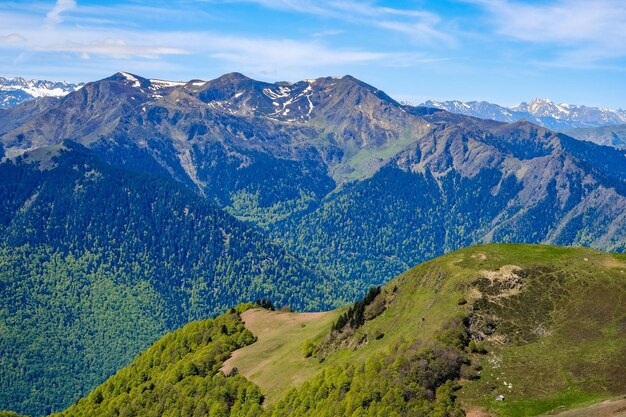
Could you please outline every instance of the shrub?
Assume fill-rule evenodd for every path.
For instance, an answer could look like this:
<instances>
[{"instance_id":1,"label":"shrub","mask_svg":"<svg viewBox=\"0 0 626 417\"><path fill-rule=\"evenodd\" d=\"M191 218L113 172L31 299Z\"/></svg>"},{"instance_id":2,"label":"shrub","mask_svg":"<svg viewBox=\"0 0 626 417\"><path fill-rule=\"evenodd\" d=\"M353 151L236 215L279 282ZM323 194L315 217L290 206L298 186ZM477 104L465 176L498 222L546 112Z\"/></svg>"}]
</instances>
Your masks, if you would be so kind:
<instances>
[{"instance_id":1,"label":"shrub","mask_svg":"<svg viewBox=\"0 0 626 417\"><path fill-rule=\"evenodd\" d=\"M301 352L304 357L307 358L314 356L317 350L317 345L315 345L311 340L307 340L302 344L301 348Z\"/></svg>"}]
</instances>

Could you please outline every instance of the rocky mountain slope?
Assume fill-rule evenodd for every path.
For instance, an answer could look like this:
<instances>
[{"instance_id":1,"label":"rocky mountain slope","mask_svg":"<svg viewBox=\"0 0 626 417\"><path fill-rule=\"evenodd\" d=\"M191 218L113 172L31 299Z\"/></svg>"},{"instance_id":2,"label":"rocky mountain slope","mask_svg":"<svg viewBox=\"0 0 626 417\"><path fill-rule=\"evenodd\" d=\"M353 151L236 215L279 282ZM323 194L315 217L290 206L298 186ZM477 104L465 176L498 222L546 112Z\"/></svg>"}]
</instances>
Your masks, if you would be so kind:
<instances>
[{"instance_id":1,"label":"rocky mountain slope","mask_svg":"<svg viewBox=\"0 0 626 417\"><path fill-rule=\"evenodd\" d=\"M570 136L580 140L589 141L603 145L612 146L618 148L626 148L626 124L615 125L592 128L585 128L568 130L564 132Z\"/></svg>"},{"instance_id":2,"label":"rocky mountain slope","mask_svg":"<svg viewBox=\"0 0 626 417\"><path fill-rule=\"evenodd\" d=\"M524 121L509 124L482 120L433 109L400 105L381 91L349 76L273 84L258 82L235 72L211 81L170 82L151 80L127 73L121 73L90 84L58 101L22 105L0 112L0 141L6 158L68 139L80 142L111 164L173 177L241 219L255 224L327 273L356 284L362 291L374 283L381 283L421 261L475 242L544 242L587 245L610 250L625 250L626 156L615 150L576 140Z\"/></svg>"},{"instance_id":3,"label":"rocky mountain slope","mask_svg":"<svg viewBox=\"0 0 626 417\"><path fill-rule=\"evenodd\" d=\"M61 81L61 82L42 80L27 80L20 77L10 78L0 77L0 108L6 108L14 106L23 102L43 97L61 97L80 88L85 84L74 84Z\"/></svg>"},{"instance_id":4,"label":"rocky mountain slope","mask_svg":"<svg viewBox=\"0 0 626 417\"><path fill-rule=\"evenodd\" d=\"M626 123L626 111L584 106L585 105L558 104L547 99L537 98L528 103L524 102L516 106L508 107L481 101L460 102L455 100L442 102L432 101L427 101L420 106L439 108L454 113L486 119L508 122L513 122L524 119L553 130L564 130L582 128L592 128Z\"/></svg>"}]
</instances>

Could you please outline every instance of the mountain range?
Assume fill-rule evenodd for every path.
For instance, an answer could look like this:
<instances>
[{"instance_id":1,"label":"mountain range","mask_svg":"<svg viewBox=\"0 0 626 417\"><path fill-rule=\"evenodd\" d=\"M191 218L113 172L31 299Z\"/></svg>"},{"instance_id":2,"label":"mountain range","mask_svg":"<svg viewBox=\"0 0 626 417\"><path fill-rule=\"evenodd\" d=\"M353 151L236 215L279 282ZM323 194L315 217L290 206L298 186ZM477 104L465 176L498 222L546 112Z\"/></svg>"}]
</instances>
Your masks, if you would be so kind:
<instances>
[{"instance_id":1,"label":"mountain range","mask_svg":"<svg viewBox=\"0 0 626 417\"><path fill-rule=\"evenodd\" d=\"M626 111L565 104L558 104L546 99L537 98L528 103L522 103L516 106L508 107L481 101L460 102L455 100L442 102L432 101L425 102L421 106L443 109L449 112L490 120L513 122L524 119L541 126L559 131L577 139L593 142L597 144L611 146L618 148L626 148Z\"/></svg>"},{"instance_id":2,"label":"mountain range","mask_svg":"<svg viewBox=\"0 0 626 417\"><path fill-rule=\"evenodd\" d=\"M14 106L25 101L43 97L61 97L82 87L83 83L74 84L61 81L33 80L27 80L21 77L10 78L0 77L0 108L5 108Z\"/></svg>"},{"instance_id":3,"label":"mountain range","mask_svg":"<svg viewBox=\"0 0 626 417\"><path fill-rule=\"evenodd\" d=\"M507 122L513 122L524 119L541 126L555 130L567 130L583 128L594 128L612 125L621 125L626 124L626 110L616 110L563 103L559 104L547 99L536 98L528 103L524 102L518 105L509 107L482 101L475 101L463 102L455 100L439 102L430 100L420 106L439 108L453 113L460 114L486 119Z\"/></svg>"},{"instance_id":4,"label":"mountain range","mask_svg":"<svg viewBox=\"0 0 626 417\"><path fill-rule=\"evenodd\" d=\"M576 129L590 129L619 125L626 125L626 110L618 110L580 105L573 105L565 103L556 103L548 99L536 98L528 103L524 102L515 106L503 106L483 101L476 101L462 102L457 100L443 101L435 101L431 100L424 102L419 106L439 108L453 113L471 116L479 118L507 122L514 122L520 119L525 119L539 125L550 129L562 131L569 130L569 134L579 139ZM24 101L45 97L62 97L83 87L86 83L70 83L62 81L34 80L27 80L21 77L8 78L0 77L0 108L12 107ZM182 85L182 82L175 82L161 81L162 85ZM584 140L590 140L590 134L580 137ZM608 141L604 144L612 145ZM623 139L618 144L622 145Z\"/></svg>"},{"instance_id":5,"label":"mountain range","mask_svg":"<svg viewBox=\"0 0 626 417\"><path fill-rule=\"evenodd\" d=\"M225 311L240 302L266 299L301 310L321 310L350 301L421 262L475 243L514 242L580 245L620 252L626 249L626 155L615 148L581 141L524 120L508 123L461 115L430 107L402 105L378 89L349 76L267 84L234 72L210 81L169 82L121 72L58 98L41 98L0 110L0 150L2 181L2 293L11 309L3 311L9 365L0 382L0 407L41 415L60 410L84 395L164 333L192 320ZM58 369L50 370L41 349L46 344L53 350ZM66 286L77 300L59 300L59 290ZM116 310L126 319L114 321Z\"/></svg>"},{"instance_id":6,"label":"mountain range","mask_svg":"<svg viewBox=\"0 0 626 417\"><path fill-rule=\"evenodd\" d=\"M580 140L586 140L603 145L619 147L626 147L626 111L566 104L558 104L547 99L537 98L528 103L522 103L516 106L508 107L481 101L462 102L454 100L441 102L429 100L419 106L440 108L453 113L462 114L480 118L508 122L513 122L521 119L525 119L541 126L560 131ZM84 83L72 83L42 80L27 80L21 77L9 78L0 77L0 108L11 107L26 101L44 97L61 97L82 87ZM170 86L172 82L161 81ZM185 83L173 83L180 85Z\"/></svg>"},{"instance_id":7,"label":"mountain range","mask_svg":"<svg viewBox=\"0 0 626 417\"><path fill-rule=\"evenodd\" d=\"M91 84L58 100L37 100L0 112L0 144L7 159L70 139L79 142L108 164L174 178L234 216L261 229L322 270L349 282L361 282L362 290L385 281L421 261L473 243L496 241L541 242L564 244L583 244L609 250L623 250L625 244L623 211L626 171L623 153L559 134L525 121L506 124L399 104L381 91L349 76L304 81L292 84L259 82L235 73L213 80L176 83L147 79L127 73L121 73ZM474 212L477 202L483 207L480 213Z\"/></svg>"}]
</instances>

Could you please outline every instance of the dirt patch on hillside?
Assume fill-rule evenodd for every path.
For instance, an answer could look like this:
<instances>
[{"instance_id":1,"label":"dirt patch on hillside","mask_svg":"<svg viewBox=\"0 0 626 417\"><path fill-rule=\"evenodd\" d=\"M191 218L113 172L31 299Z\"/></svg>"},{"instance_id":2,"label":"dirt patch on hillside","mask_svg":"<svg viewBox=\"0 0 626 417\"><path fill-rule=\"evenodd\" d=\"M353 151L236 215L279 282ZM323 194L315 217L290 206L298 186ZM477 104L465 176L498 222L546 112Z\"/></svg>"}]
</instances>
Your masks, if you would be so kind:
<instances>
[{"instance_id":1,"label":"dirt patch on hillside","mask_svg":"<svg viewBox=\"0 0 626 417\"><path fill-rule=\"evenodd\" d=\"M226 375L230 375L234 367L234 363L236 363L236 361L241 353L241 349L239 349L231 353L230 358L225 361L220 369L220 371Z\"/></svg>"},{"instance_id":2,"label":"dirt patch on hillside","mask_svg":"<svg viewBox=\"0 0 626 417\"><path fill-rule=\"evenodd\" d=\"M495 298L510 297L519 293L524 283L524 282L520 274L523 270L519 266L513 265L505 265L496 271L481 271L482 276L488 280L492 288L498 291L490 291L489 298ZM477 294L475 289L474 293L469 296L472 298L477 298L476 295L482 294L479 290Z\"/></svg>"},{"instance_id":3,"label":"dirt patch on hillside","mask_svg":"<svg viewBox=\"0 0 626 417\"><path fill-rule=\"evenodd\" d=\"M308 340L320 340L322 336L329 332L333 322L337 317L339 313L335 311L316 313L299 313L271 311L263 309L250 309L240 315L246 327L258 338L255 343L235 351L223 365L221 369L225 374L229 374L234 367L238 372L259 386L266 397L266 405L275 401L289 388L298 386L317 372L321 366L318 360L304 357L301 349L304 342Z\"/></svg>"},{"instance_id":4,"label":"dirt patch on hillside","mask_svg":"<svg viewBox=\"0 0 626 417\"><path fill-rule=\"evenodd\" d=\"M518 266L514 265L504 265L497 271L482 271L482 274L491 281L492 284L497 281L508 282L512 281L516 281L520 278L518 273L522 271L522 268Z\"/></svg>"},{"instance_id":5,"label":"dirt patch on hillside","mask_svg":"<svg viewBox=\"0 0 626 417\"><path fill-rule=\"evenodd\" d=\"M609 268L615 268L626 269L626 263L619 260L614 257L610 256L608 256L603 258L602 263L601 261L602 266Z\"/></svg>"},{"instance_id":6,"label":"dirt patch on hillside","mask_svg":"<svg viewBox=\"0 0 626 417\"><path fill-rule=\"evenodd\" d=\"M565 411L558 413L547 414L539 417L619 417L626 417L626 398L620 398L622 399L604 401L604 402L587 407L579 409Z\"/></svg>"},{"instance_id":7,"label":"dirt patch on hillside","mask_svg":"<svg viewBox=\"0 0 626 417\"><path fill-rule=\"evenodd\" d=\"M299 313L271 311L260 309L249 309L240 315L246 327L260 339L268 332L277 331L276 322L288 325L301 324L316 320L328 314L327 312L317 312Z\"/></svg>"},{"instance_id":8,"label":"dirt patch on hillside","mask_svg":"<svg viewBox=\"0 0 626 417\"><path fill-rule=\"evenodd\" d=\"M300 327L304 329L308 323L315 321L328 314L327 312L301 313L270 311L263 309L250 309L240 315L247 329L251 331L257 338L256 346L262 345L278 335L287 328L291 329ZM229 374L242 354L247 354L250 350L254 351L255 349L251 347L236 350L232 353L230 358L225 362L220 370L225 374ZM248 373L243 370L244 375Z\"/></svg>"}]
</instances>

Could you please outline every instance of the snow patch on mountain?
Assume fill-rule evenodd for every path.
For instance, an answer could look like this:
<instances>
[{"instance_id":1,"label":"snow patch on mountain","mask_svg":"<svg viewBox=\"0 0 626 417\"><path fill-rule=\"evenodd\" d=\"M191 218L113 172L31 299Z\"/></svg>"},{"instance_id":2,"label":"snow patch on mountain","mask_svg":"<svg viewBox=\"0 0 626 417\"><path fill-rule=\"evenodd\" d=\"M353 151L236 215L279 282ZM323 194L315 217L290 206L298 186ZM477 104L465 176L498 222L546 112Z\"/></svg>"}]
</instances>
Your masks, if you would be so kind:
<instances>
[{"instance_id":1,"label":"snow patch on mountain","mask_svg":"<svg viewBox=\"0 0 626 417\"><path fill-rule=\"evenodd\" d=\"M439 102L435 101L427 101L420 106L439 108L454 113L506 122L514 122L522 118L550 129L560 130L626 124L626 111L580 105L574 105L566 103L558 103L542 98L536 98L527 103L523 102L518 105L509 107L482 101L463 102L456 100Z\"/></svg>"},{"instance_id":2,"label":"snow patch on mountain","mask_svg":"<svg viewBox=\"0 0 626 417\"><path fill-rule=\"evenodd\" d=\"M62 81L34 80L28 80L21 77L10 78L0 77L0 108L5 108L14 106L22 102L43 97L61 97L80 88L85 84L74 84Z\"/></svg>"},{"instance_id":3,"label":"snow patch on mountain","mask_svg":"<svg viewBox=\"0 0 626 417\"><path fill-rule=\"evenodd\" d=\"M187 82L177 81L171 81L156 79L150 79L151 87L152 89L156 89L167 88L185 85L186 83Z\"/></svg>"},{"instance_id":4,"label":"snow patch on mountain","mask_svg":"<svg viewBox=\"0 0 626 417\"><path fill-rule=\"evenodd\" d=\"M133 87L141 87L141 82L133 75L129 73L123 72L121 72L121 76L122 74L126 79L126 80L130 82Z\"/></svg>"}]
</instances>

